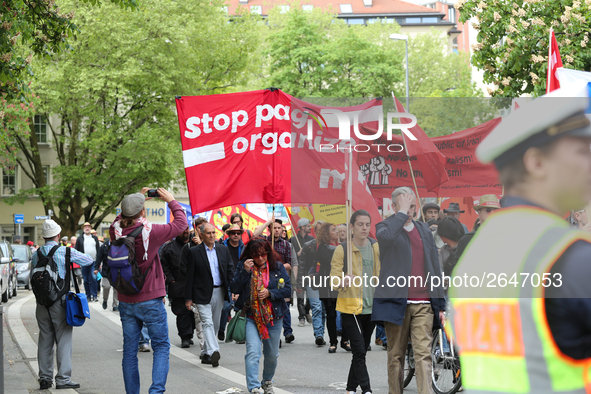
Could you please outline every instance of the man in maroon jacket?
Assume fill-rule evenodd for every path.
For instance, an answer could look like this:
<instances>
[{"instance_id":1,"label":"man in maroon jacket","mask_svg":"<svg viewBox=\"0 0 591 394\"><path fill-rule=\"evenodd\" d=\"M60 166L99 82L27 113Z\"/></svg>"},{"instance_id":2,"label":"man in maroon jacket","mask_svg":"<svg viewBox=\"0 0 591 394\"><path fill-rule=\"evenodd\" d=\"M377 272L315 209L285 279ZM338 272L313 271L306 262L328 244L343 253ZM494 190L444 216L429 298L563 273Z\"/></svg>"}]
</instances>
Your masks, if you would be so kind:
<instances>
[{"instance_id":1,"label":"man in maroon jacket","mask_svg":"<svg viewBox=\"0 0 591 394\"><path fill-rule=\"evenodd\" d=\"M135 254L137 263L143 274L148 270L144 285L138 294L130 296L119 293L119 309L124 338L122 367L126 394L140 394L140 383L137 354L139 346L140 332L144 324L147 326L154 354L153 358L152 383L149 393L164 393L169 366L170 343L168 335L167 315L164 305L163 299L166 294L165 279L158 253L159 247L169 240L180 235L186 227L187 221L184 211L171 193L162 188L158 189L159 198L167 203L174 216L172 223L162 225L149 223L146 218L145 194L150 188L143 188L141 192L126 196L121 203L121 215L117 217L110 228L111 241L127 236L143 224L142 230L135 238Z\"/></svg>"}]
</instances>

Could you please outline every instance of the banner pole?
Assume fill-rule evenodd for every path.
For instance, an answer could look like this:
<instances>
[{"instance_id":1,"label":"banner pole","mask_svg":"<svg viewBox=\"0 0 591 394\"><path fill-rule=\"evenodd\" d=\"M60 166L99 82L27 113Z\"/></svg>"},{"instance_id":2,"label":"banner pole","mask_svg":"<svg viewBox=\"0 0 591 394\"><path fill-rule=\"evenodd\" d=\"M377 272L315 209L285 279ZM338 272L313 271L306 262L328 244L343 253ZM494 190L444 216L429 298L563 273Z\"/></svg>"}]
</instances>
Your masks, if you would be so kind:
<instances>
[{"instance_id":1,"label":"banner pole","mask_svg":"<svg viewBox=\"0 0 591 394\"><path fill-rule=\"evenodd\" d=\"M272 215L271 232L271 236L272 240L271 245L274 250L274 227L275 219L274 215L275 211L275 204L273 204L272 207Z\"/></svg>"},{"instance_id":2,"label":"banner pole","mask_svg":"<svg viewBox=\"0 0 591 394\"><path fill-rule=\"evenodd\" d=\"M291 215L288 210L287 214L288 212L287 218L288 216L288 220L292 228L294 236L295 237L298 244L300 251L302 248L302 247L296 232L296 228L295 228L291 219ZM287 209L286 210L287 212Z\"/></svg>"},{"instance_id":3,"label":"banner pole","mask_svg":"<svg viewBox=\"0 0 591 394\"><path fill-rule=\"evenodd\" d=\"M418 212L422 212L418 188L416 182L413 169L411 162L410 156L408 162L411 175L415 189L417 202L416 203L418 208ZM407 153L407 157L408 155L408 151L406 141L404 135L404 133L401 133L403 141L404 148ZM395 98L393 92L391 92L392 94L394 105L396 109L396 103Z\"/></svg>"},{"instance_id":4,"label":"banner pole","mask_svg":"<svg viewBox=\"0 0 591 394\"><path fill-rule=\"evenodd\" d=\"M350 215L352 215L352 173L353 175L352 166L352 162L353 148L352 145L349 154L348 173L349 171L349 181L347 187L347 200L349 209L348 210L349 215L348 218L350 221ZM348 225L348 236L349 236L347 244L347 271L349 275L352 275L352 236L351 232L350 225Z\"/></svg>"}]
</instances>

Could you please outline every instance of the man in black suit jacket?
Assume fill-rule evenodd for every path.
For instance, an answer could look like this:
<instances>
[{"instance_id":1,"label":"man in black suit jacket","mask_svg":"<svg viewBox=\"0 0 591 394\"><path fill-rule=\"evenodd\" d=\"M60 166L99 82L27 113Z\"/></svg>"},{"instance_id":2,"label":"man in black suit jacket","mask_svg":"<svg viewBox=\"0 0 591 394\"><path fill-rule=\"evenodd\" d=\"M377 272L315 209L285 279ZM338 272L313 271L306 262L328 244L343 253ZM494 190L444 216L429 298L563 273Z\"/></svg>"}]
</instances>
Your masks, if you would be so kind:
<instances>
[{"instance_id":1,"label":"man in black suit jacket","mask_svg":"<svg viewBox=\"0 0 591 394\"><path fill-rule=\"evenodd\" d=\"M184 247L181 259L187 268L185 291L186 307L190 309L195 305L201 319L204 338L204 346L202 352L202 364L210 364L214 367L218 367L220 356L217 337L224 300L229 301L228 288L234 273L234 264L228 248L215 242L215 227L207 222L200 227L201 237L204 241L199 245L188 249Z\"/></svg>"}]
</instances>

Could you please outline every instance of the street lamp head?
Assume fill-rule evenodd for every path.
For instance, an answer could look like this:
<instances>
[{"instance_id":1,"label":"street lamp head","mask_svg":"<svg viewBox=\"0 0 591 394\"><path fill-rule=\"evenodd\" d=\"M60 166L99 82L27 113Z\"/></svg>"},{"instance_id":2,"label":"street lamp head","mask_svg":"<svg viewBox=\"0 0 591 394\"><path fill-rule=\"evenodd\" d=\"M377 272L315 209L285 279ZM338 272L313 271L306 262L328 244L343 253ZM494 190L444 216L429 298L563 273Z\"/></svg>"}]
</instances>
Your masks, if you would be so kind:
<instances>
[{"instance_id":1,"label":"street lamp head","mask_svg":"<svg viewBox=\"0 0 591 394\"><path fill-rule=\"evenodd\" d=\"M394 33L395 34L391 34L389 38L393 40L399 40L406 41L408 40L408 36L407 35Z\"/></svg>"}]
</instances>

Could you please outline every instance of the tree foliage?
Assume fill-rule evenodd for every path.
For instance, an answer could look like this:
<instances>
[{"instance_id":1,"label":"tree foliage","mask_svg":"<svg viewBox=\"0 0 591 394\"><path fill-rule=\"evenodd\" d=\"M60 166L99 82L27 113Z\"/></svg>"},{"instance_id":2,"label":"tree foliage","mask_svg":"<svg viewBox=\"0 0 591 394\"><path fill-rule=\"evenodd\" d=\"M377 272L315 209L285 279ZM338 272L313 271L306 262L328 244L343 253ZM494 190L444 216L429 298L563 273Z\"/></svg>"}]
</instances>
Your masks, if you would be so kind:
<instances>
[{"instance_id":1,"label":"tree foliage","mask_svg":"<svg viewBox=\"0 0 591 394\"><path fill-rule=\"evenodd\" d=\"M9 99L17 98L21 101L25 101L25 93L30 92L28 88L29 77L34 74L30 65L33 55L49 56L71 48L68 42L68 38L74 36L78 31L77 25L73 22L74 10L63 12L54 0L4 0L0 5L0 94ZM138 0L109 0L113 3L125 8L135 9L138 5ZM101 0L86 0L87 3L97 6L101 4Z\"/></svg>"},{"instance_id":2,"label":"tree foliage","mask_svg":"<svg viewBox=\"0 0 591 394\"><path fill-rule=\"evenodd\" d=\"M477 42L473 47L472 65L484 70L484 82L496 85L497 89L489 89L489 95L504 97L517 97L527 93L537 96L545 94L550 29L554 29L565 67L583 70L591 70L591 51L587 48L589 41L591 10L591 1L564 0L558 1L526 0L504 0L478 1L471 0L457 2L456 7L461 13L461 22L474 18L473 27L478 31Z\"/></svg>"},{"instance_id":3,"label":"tree foliage","mask_svg":"<svg viewBox=\"0 0 591 394\"><path fill-rule=\"evenodd\" d=\"M95 7L72 0L64 0L63 8L76 10L75 20L81 30L72 52L41 60L35 65L37 77L31 88L41 97L37 114L56 115L60 122L47 123L51 148L59 164L52 168L52 185L45 184L39 149L47 149L39 145L35 133L29 133L28 138L15 138L4 144L7 149L15 147L23 154L17 158L21 169L34 184L34 188L22 191L13 202L31 195L40 195L46 210L51 209L56 213L55 219L67 233L74 233L81 221L88 221L96 226L111 213L125 195L147 185L168 185L183 177L174 95L218 94L228 87L241 83L245 77L244 69L257 41L249 34L256 22L246 15L239 23L229 23L221 2L190 2L163 0L146 0L136 12L118 10L113 3Z\"/></svg>"}]
</instances>

